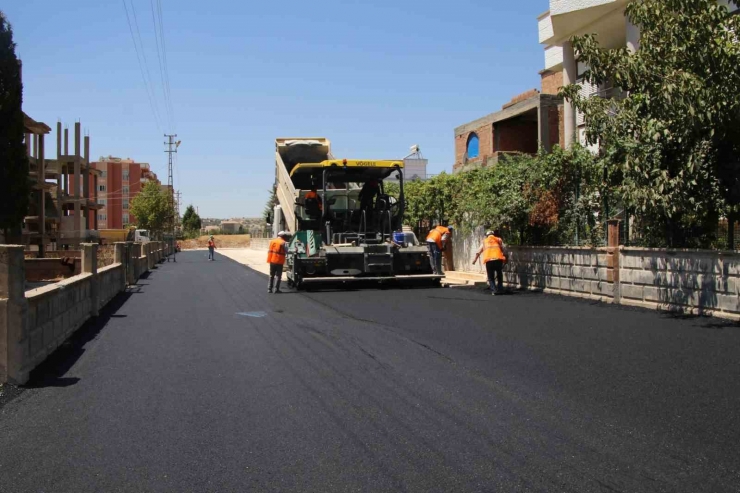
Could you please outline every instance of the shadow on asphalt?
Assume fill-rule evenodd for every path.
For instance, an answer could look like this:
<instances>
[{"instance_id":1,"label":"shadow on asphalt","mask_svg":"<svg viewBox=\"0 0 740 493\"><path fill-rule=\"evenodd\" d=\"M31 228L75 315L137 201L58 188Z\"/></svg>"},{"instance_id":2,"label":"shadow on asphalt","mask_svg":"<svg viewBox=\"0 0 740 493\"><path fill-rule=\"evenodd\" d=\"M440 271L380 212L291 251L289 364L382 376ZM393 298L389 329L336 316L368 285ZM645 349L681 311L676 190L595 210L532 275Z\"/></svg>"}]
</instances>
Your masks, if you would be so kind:
<instances>
[{"instance_id":1,"label":"shadow on asphalt","mask_svg":"<svg viewBox=\"0 0 740 493\"><path fill-rule=\"evenodd\" d=\"M75 332L53 353L40 365L31 372L29 380L22 388L33 389L52 387L68 387L77 383L80 378L65 378L66 374L85 352L85 347L89 342L93 341L112 318L121 318L127 315L117 315L116 313L132 295L132 291L128 290L118 295L101 310L99 316L88 320Z\"/></svg>"}]
</instances>

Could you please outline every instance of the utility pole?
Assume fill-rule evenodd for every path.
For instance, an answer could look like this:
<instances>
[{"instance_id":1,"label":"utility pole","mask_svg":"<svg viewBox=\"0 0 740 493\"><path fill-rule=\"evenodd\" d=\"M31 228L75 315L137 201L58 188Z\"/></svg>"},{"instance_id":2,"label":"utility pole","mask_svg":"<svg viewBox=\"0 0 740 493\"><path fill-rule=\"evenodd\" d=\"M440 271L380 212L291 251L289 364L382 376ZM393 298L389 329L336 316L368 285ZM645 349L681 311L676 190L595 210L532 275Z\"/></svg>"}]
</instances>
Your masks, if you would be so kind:
<instances>
[{"instance_id":1,"label":"utility pole","mask_svg":"<svg viewBox=\"0 0 740 493\"><path fill-rule=\"evenodd\" d=\"M173 261L176 262L175 237L175 230L177 213L175 209L175 199L173 177L173 154L176 153L181 141L177 141L173 140L178 136L176 134L164 135L169 140L163 144L168 146L165 152L168 153L168 183L170 204L172 212L171 223L171 237L172 239L170 247L172 252ZM169 263L169 255L167 259Z\"/></svg>"}]
</instances>

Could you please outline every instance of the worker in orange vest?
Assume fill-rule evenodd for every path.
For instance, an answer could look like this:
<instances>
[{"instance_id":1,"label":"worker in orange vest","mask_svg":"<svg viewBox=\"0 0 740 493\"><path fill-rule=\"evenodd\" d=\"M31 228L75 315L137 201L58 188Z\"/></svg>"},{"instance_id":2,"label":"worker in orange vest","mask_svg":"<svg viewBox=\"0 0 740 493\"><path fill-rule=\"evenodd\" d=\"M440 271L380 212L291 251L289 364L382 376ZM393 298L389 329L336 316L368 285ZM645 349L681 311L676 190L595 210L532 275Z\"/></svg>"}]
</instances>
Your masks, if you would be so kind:
<instances>
[{"instance_id":1,"label":"worker in orange vest","mask_svg":"<svg viewBox=\"0 0 740 493\"><path fill-rule=\"evenodd\" d=\"M315 186L312 186L310 191L305 194L304 200L304 204L306 204L310 201L315 201L318 205L318 209L320 213L323 213L323 204L321 198L318 194Z\"/></svg>"},{"instance_id":2,"label":"worker in orange vest","mask_svg":"<svg viewBox=\"0 0 740 493\"><path fill-rule=\"evenodd\" d=\"M481 261L485 264L488 281L492 295L504 294L503 277L503 266L507 260L504 251L504 243L498 230L489 231L485 232L485 238L481 247L478 251L473 262L474 265L482 254L483 260Z\"/></svg>"},{"instance_id":3,"label":"worker in orange vest","mask_svg":"<svg viewBox=\"0 0 740 493\"><path fill-rule=\"evenodd\" d=\"M209 253L208 260L210 261L214 261L215 259L215 255L214 251L216 247L215 246L214 237L212 234L209 238L208 243L208 247Z\"/></svg>"},{"instance_id":4,"label":"worker in orange vest","mask_svg":"<svg viewBox=\"0 0 740 493\"><path fill-rule=\"evenodd\" d=\"M437 226L428 233L426 240L430 255L430 261L434 274L441 275L442 273L442 252L447 248L453 232L453 227Z\"/></svg>"},{"instance_id":5,"label":"worker in orange vest","mask_svg":"<svg viewBox=\"0 0 740 493\"><path fill-rule=\"evenodd\" d=\"M289 235L284 231L280 231L277 238L270 241L268 251L267 261L270 265L269 276L270 274L268 289L268 293L273 293L273 282L277 277L275 284L275 293L277 294L281 293L280 287L282 275L283 267L285 263L287 250L287 239Z\"/></svg>"}]
</instances>

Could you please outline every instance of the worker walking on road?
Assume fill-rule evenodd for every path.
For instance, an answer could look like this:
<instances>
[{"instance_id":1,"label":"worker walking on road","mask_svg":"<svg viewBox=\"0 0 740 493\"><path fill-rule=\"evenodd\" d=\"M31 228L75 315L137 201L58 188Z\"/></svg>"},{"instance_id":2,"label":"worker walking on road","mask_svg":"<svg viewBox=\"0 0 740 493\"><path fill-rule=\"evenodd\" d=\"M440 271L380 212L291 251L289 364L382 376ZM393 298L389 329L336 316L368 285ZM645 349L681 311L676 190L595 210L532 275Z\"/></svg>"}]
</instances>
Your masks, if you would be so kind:
<instances>
[{"instance_id":1,"label":"worker walking on road","mask_svg":"<svg viewBox=\"0 0 740 493\"><path fill-rule=\"evenodd\" d=\"M212 235L209 237L208 244L209 255L208 260L210 261L214 261L215 259L215 255L214 251L216 247L215 245L214 236Z\"/></svg>"},{"instance_id":2,"label":"worker walking on road","mask_svg":"<svg viewBox=\"0 0 740 493\"><path fill-rule=\"evenodd\" d=\"M285 263L287 250L287 244L286 240L289 235L284 231L278 232L278 237L270 241L268 252L267 261L270 265L270 275L268 289L268 293L273 293L273 282L277 277L275 284L275 293L277 294L281 293L280 287L283 269Z\"/></svg>"},{"instance_id":3,"label":"worker walking on road","mask_svg":"<svg viewBox=\"0 0 740 493\"><path fill-rule=\"evenodd\" d=\"M504 294L503 277L503 266L506 261L506 257L504 253L504 243L498 230L489 231L485 232L485 238L481 247L478 251L473 262L474 265L482 254L487 274L488 281L492 295Z\"/></svg>"},{"instance_id":4,"label":"worker walking on road","mask_svg":"<svg viewBox=\"0 0 740 493\"><path fill-rule=\"evenodd\" d=\"M448 247L453 231L453 227L437 226L430 231L426 239L426 241L430 255L430 261L434 274L441 275L442 273L442 252Z\"/></svg>"}]
</instances>

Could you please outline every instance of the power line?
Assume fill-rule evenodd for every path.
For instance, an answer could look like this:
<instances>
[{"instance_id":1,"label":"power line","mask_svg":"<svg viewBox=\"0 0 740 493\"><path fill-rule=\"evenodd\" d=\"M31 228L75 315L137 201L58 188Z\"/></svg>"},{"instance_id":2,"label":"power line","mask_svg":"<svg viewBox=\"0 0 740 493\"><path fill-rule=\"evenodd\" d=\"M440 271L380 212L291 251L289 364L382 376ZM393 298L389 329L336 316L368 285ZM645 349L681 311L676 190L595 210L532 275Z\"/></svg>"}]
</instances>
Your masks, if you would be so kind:
<instances>
[{"instance_id":1,"label":"power line","mask_svg":"<svg viewBox=\"0 0 740 493\"><path fill-rule=\"evenodd\" d=\"M122 0L124 7L129 28L136 53L137 59L144 84L155 121L157 127L159 131L162 131L158 114L155 108L149 86L147 82L142 64L141 59L131 23L126 0Z\"/></svg>"},{"instance_id":2,"label":"power line","mask_svg":"<svg viewBox=\"0 0 740 493\"><path fill-rule=\"evenodd\" d=\"M165 80L173 125L173 131L176 131L176 120L174 110L174 106L172 102L170 80L169 76L168 63L166 44L166 39L164 33L163 14L161 0L157 0L159 14L160 34L164 64Z\"/></svg>"},{"instance_id":3,"label":"power line","mask_svg":"<svg viewBox=\"0 0 740 493\"><path fill-rule=\"evenodd\" d=\"M165 82L165 77L159 40L161 35L155 13L154 0L150 0L150 4L154 29L156 47L157 51L157 56L159 64L161 82L163 95L164 95L165 107L168 113L170 129L173 125L171 109L171 105L169 101L169 96Z\"/></svg>"},{"instance_id":4,"label":"power line","mask_svg":"<svg viewBox=\"0 0 740 493\"><path fill-rule=\"evenodd\" d=\"M151 88L151 91L154 97L154 106L157 111L159 111L156 97L156 93L148 65L148 62L146 56L146 52L141 36L134 4L132 0L130 0L132 12L140 46L145 67L148 78L148 82ZM163 121L161 117L159 121Z\"/></svg>"}]
</instances>

